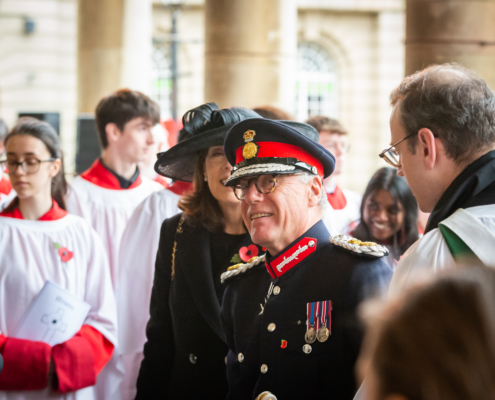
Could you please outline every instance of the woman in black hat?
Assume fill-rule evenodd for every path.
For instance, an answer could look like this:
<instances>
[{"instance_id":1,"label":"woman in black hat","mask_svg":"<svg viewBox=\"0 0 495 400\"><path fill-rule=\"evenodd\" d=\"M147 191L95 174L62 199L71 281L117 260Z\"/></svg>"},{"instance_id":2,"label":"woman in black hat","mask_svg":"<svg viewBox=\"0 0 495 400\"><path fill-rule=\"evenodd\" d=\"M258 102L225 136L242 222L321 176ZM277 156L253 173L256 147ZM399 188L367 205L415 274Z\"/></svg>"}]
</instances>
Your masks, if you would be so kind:
<instances>
[{"instance_id":1,"label":"woman in black hat","mask_svg":"<svg viewBox=\"0 0 495 400\"><path fill-rule=\"evenodd\" d=\"M181 142L166 152L160 154L154 169L159 173L175 180L194 182L195 191L181 199L180 203L183 213L164 221L161 230L150 309L151 316L147 326L147 341L137 383L137 399L190 399L205 398L218 399L225 398L227 393L226 358L228 350L220 320L220 308L224 289L221 285L220 276L230 266L247 261L256 256L261 255L262 249L252 243L241 218L240 205L231 188L224 186L231 173L232 168L226 158L223 148L224 137L232 125L245 119L260 117L255 112L242 108L218 109L215 103L208 103L189 111L184 115Z\"/></svg>"}]
</instances>

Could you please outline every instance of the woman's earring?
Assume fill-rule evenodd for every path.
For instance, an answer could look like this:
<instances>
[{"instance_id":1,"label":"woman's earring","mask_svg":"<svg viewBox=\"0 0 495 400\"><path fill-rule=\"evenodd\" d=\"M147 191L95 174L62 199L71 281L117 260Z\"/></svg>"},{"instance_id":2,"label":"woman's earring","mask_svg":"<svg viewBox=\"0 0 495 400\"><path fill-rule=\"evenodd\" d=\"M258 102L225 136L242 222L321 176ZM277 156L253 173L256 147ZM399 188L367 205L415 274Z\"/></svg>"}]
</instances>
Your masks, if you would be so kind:
<instances>
[{"instance_id":1,"label":"woman's earring","mask_svg":"<svg viewBox=\"0 0 495 400\"><path fill-rule=\"evenodd\" d=\"M204 181L208 181L207 176L205 174Z\"/></svg>"}]
</instances>

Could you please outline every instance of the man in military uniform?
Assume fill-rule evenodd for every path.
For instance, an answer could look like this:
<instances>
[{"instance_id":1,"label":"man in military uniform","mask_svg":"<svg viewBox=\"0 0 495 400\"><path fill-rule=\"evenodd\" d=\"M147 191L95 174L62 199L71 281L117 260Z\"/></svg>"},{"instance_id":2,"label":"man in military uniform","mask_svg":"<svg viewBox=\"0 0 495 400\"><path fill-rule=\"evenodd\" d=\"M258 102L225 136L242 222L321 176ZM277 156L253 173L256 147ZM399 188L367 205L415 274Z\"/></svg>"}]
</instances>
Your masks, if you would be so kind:
<instances>
[{"instance_id":1,"label":"man in military uniform","mask_svg":"<svg viewBox=\"0 0 495 400\"><path fill-rule=\"evenodd\" d=\"M225 153L233 168L232 173L225 185L232 186L237 197L241 202L242 216L253 242L266 248L266 255L232 267L221 276L227 286L223 300L221 314L227 342L230 348L227 364L229 391L228 399L254 399L267 390L279 399L352 399L355 392L354 365L359 352L362 336L357 317L357 307L363 299L387 288L392 274L390 268L378 258L388 253L385 248L370 242L364 243L343 235L330 236L321 219L326 200L321 181L330 175L334 168L334 157L318 143L318 133L311 126L296 122L253 119L237 123L229 132L225 141Z\"/></svg>"}]
</instances>

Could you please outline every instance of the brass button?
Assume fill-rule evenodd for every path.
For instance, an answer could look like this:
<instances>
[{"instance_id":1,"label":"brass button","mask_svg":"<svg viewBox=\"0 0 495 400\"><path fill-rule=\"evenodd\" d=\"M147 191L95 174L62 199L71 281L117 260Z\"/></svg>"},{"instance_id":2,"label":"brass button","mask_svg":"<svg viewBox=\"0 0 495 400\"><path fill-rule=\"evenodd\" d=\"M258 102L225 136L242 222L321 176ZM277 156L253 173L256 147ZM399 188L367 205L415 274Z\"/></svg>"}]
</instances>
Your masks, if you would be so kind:
<instances>
[{"instance_id":1,"label":"brass button","mask_svg":"<svg viewBox=\"0 0 495 400\"><path fill-rule=\"evenodd\" d=\"M244 361L244 357L243 353L239 353L238 356L238 360L239 362L243 362Z\"/></svg>"},{"instance_id":2,"label":"brass button","mask_svg":"<svg viewBox=\"0 0 495 400\"><path fill-rule=\"evenodd\" d=\"M189 359L189 360L192 364L196 364L197 360L197 356L193 355L195 354L190 354Z\"/></svg>"},{"instance_id":3,"label":"brass button","mask_svg":"<svg viewBox=\"0 0 495 400\"><path fill-rule=\"evenodd\" d=\"M272 332L276 329L276 325L274 323L270 323L267 328L269 332Z\"/></svg>"},{"instance_id":4,"label":"brass button","mask_svg":"<svg viewBox=\"0 0 495 400\"><path fill-rule=\"evenodd\" d=\"M307 354L311 353L312 349L311 345L307 344L306 343L303 347L303 352Z\"/></svg>"},{"instance_id":5,"label":"brass button","mask_svg":"<svg viewBox=\"0 0 495 400\"><path fill-rule=\"evenodd\" d=\"M302 321L301 323L301 320L298 320L297 323L299 325L301 325Z\"/></svg>"},{"instance_id":6,"label":"brass button","mask_svg":"<svg viewBox=\"0 0 495 400\"><path fill-rule=\"evenodd\" d=\"M278 295L279 294L281 290L279 286L276 286L273 291L274 295Z\"/></svg>"},{"instance_id":7,"label":"brass button","mask_svg":"<svg viewBox=\"0 0 495 400\"><path fill-rule=\"evenodd\" d=\"M265 364L263 364L260 369L261 371L261 373L266 374L268 370L268 366Z\"/></svg>"}]
</instances>

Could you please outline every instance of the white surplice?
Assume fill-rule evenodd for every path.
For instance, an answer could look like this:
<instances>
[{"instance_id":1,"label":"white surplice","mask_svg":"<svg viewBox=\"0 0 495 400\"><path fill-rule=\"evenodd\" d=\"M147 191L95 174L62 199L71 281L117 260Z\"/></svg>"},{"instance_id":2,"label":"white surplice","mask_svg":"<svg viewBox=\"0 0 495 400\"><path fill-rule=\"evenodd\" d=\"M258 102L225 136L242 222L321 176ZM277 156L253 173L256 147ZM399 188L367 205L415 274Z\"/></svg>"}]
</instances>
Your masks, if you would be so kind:
<instances>
[{"instance_id":1,"label":"white surplice","mask_svg":"<svg viewBox=\"0 0 495 400\"><path fill-rule=\"evenodd\" d=\"M136 383L141 362L143 358L143 347L146 341L146 325L149 319L149 308L154 275L156 254L158 249L160 230L163 221L179 213L178 202L181 197L167 189L163 189L150 195L137 207L129 221L122 238L119 257L120 261L120 277L116 296L117 302L119 329L119 349L125 373L121 387L122 399L127 400L134 399L136 394Z\"/></svg>"},{"instance_id":2,"label":"white surplice","mask_svg":"<svg viewBox=\"0 0 495 400\"><path fill-rule=\"evenodd\" d=\"M82 218L68 214L59 220L45 221L31 221L0 216L0 329L3 335L12 336L24 314L47 280L53 281L77 297L88 303L91 307L84 324L92 326L116 346L117 341L115 300L108 268L107 256L100 239L96 233ZM34 400L45 399L70 400L96 400L95 385L71 393L59 394L48 388L42 391L18 391L0 392L0 400ZM63 262L56 246L65 247L74 254L70 260Z\"/></svg>"}]
</instances>

